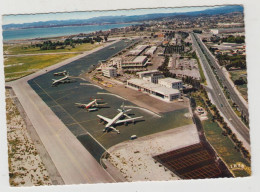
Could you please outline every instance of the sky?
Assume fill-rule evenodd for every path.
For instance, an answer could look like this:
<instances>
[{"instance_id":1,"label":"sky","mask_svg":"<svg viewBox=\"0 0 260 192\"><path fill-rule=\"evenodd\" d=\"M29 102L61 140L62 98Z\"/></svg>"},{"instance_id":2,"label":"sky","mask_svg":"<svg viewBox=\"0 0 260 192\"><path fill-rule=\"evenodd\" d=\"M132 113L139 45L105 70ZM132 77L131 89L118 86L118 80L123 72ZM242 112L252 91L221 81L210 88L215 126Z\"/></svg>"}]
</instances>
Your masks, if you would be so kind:
<instances>
[{"instance_id":1,"label":"sky","mask_svg":"<svg viewBox=\"0 0 260 192\"><path fill-rule=\"evenodd\" d=\"M104 16L117 16L124 15L128 16L135 15L139 15L155 13L165 13L184 12L199 11L211 8L215 8L213 7L185 7L183 8L168 8L146 9L137 9L127 10L105 11L98 11L76 12L70 12L41 14L37 14L17 15L4 15L3 18L3 23L4 25L9 24L13 24L28 23L41 21L58 20L80 19L88 19L93 17Z\"/></svg>"}]
</instances>

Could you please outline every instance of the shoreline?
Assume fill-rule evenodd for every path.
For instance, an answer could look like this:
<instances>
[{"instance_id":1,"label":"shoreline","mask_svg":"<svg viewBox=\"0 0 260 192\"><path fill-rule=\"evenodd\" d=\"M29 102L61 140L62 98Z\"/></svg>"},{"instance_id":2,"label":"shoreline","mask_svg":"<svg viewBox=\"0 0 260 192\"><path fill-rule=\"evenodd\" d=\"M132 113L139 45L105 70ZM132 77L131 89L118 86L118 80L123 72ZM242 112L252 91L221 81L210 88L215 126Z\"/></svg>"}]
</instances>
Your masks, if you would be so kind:
<instances>
[{"instance_id":1,"label":"shoreline","mask_svg":"<svg viewBox=\"0 0 260 192\"><path fill-rule=\"evenodd\" d=\"M129 26L119 27L114 27L118 29L119 29L131 26L139 23L133 22L135 23L123 23L105 24L93 24L79 25L75 25L57 26L40 27L24 28L15 29L7 30L3 30L3 34L5 32L13 31L17 31L35 29L47 29L69 27L77 27L92 26L96 26L119 25L127 25L129 24ZM12 42L13 41L34 41L39 41L47 39L58 38L63 38L71 36L76 36L80 34L88 35L92 35L90 34L100 31L98 30L93 30L95 31L85 32L87 33L82 32L76 33L66 34L58 36L53 36L39 37L31 38L13 39L5 40L3 36L3 44L7 44ZM106 30L99 29L103 32L106 32L110 30L110 29L104 29ZM110 28L112 29L114 28Z\"/></svg>"}]
</instances>

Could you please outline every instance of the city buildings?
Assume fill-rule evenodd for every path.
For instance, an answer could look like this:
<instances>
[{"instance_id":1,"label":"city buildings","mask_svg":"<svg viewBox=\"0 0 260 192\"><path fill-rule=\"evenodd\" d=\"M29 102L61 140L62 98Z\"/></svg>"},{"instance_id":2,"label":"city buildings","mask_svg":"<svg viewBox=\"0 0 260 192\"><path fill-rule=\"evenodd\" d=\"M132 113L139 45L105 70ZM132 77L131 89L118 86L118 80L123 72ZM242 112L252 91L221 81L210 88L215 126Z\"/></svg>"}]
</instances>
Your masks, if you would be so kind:
<instances>
[{"instance_id":1,"label":"city buildings","mask_svg":"<svg viewBox=\"0 0 260 192\"><path fill-rule=\"evenodd\" d=\"M117 75L117 73L116 68L112 67L105 67L107 68L103 68L102 71L103 75L106 77L116 77Z\"/></svg>"}]
</instances>

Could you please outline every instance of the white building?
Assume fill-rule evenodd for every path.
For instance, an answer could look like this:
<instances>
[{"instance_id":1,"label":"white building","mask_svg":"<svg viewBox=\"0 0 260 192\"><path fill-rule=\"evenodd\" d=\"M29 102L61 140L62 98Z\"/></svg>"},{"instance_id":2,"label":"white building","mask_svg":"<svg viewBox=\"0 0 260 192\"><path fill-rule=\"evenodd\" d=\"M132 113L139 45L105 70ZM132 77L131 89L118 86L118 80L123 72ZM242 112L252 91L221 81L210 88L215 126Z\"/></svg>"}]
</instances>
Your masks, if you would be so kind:
<instances>
[{"instance_id":1,"label":"white building","mask_svg":"<svg viewBox=\"0 0 260 192\"><path fill-rule=\"evenodd\" d=\"M180 96L180 91L177 89L168 88L163 86L146 81L142 79L131 79L127 81L127 85L128 87L142 92L147 93L151 96L161 100L169 102L178 99Z\"/></svg>"},{"instance_id":2,"label":"white building","mask_svg":"<svg viewBox=\"0 0 260 192\"><path fill-rule=\"evenodd\" d=\"M164 86L168 88L176 89L180 89L183 88L182 80L171 78L162 78L164 79L159 79L158 82L159 85Z\"/></svg>"},{"instance_id":3,"label":"white building","mask_svg":"<svg viewBox=\"0 0 260 192\"><path fill-rule=\"evenodd\" d=\"M145 55L150 56L152 56L155 52L157 48L157 46L153 46L147 50L145 54Z\"/></svg>"},{"instance_id":4,"label":"white building","mask_svg":"<svg viewBox=\"0 0 260 192\"><path fill-rule=\"evenodd\" d=\"M110 60L113 66L115 66L119 69L123 68L122 67L122 60L124 60L120 57L115 57Z\"/></svg>"},{"instance_id":5,"label":"white building","mask_svg":"<svg viewBox=\"0 0 260 192\"><path fill-rule=\"evenodd\" d=\"M245 32L245 29L243 28L220 28L218 29L211 29L211 33L215 34L215 35L219 34L228 33L241 33Z\"/></svg>"},{"instance_id":6,"label":"white building","mask_svg":"<svg viewBox=\"0 0 260 192\"><path fill-rule=\"evenodd\" d=\"M137 75L144 80L157 84L158 83L158 79L164 78L164 75L162 74L163 73L157 70L149 70L151 71L146 71L138 72Z\"/></svg>"},{"instance_id":7,"label":"white building","mask_svg":"<svg viewBox=\"0 0 260 192\"><path fill-rule=\"evenodd\" d=\"M145 67L146 65L147 60L147 56L139 56L135 57L127 57L123 59L121 66L123 68L132 68Z\"/></svg>"},{"instance_id":8,"label":"white building","mask_svg":"<svg viewBox=\"0 0 260 192\"><path fill-rule=\"evenodd\" d=\"M139 55L149 46L147 45L137 45L135 48L128 52L128 55L138 56Z\"/></svg>"},{"instance_id":9,"label":"white building","mask_svg":"<svg viewBox=\"0 0 260 192\"><path fill-rule=\"evenodd\" d=\"M111 67L106 67L108 68L104 68L103 67L102 72L105 77L116 77L117 76L117 72L115 68Z\"/></svg>"}]
</instances>

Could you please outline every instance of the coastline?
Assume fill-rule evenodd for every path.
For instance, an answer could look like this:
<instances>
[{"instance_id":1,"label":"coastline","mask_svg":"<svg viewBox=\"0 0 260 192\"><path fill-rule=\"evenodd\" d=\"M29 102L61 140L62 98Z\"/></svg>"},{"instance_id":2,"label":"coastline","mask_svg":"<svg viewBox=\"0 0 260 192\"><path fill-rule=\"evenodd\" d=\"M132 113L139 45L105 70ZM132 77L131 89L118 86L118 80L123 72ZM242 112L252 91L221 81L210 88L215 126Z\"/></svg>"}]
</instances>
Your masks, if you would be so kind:
<instances>
[{"instance_id":1,"label":"coastline","mask_svg":"<svg viewBox=\"0 0 260 192\"><path fill-rule=\"evenodd\" d=\"M89 35L98 31L102 31L104 32L114 28L119 28L117 29L123 28L137 24L139 24L136 22L132 22L134 23L124 23L106 24L102 24L104 25L98 24L78 25L55 26L42 27L24 28L7 30L3 30L3 42L5 44L12 43L13 40L15 44L16 41L33 41L59 38L63 38L71 36L76 36L80 34ZM26 32L26 30L46 30L59 29L60 28L63 30L63 34L59 34L52 36L52 34L53 33L44 35L39 33L39 37L25 38L17 38L7 39L4 37L5 35L4 33L22 31L23 29L25 34ZM68 31L69 31L69 28L72 28L77 29L77 27L83 27L81 28L88 27L100 27L100 29L89 29L89 31L84 30L86 29L81 29L81 32L79 31L69 33L69 32L67 34L64 32L64 28L68 28ZM105 26L110 26L112 27L105 28L101 28ZM126 25L124 26L116 26L118 25Z\"/></svg>"}]
</instances>

